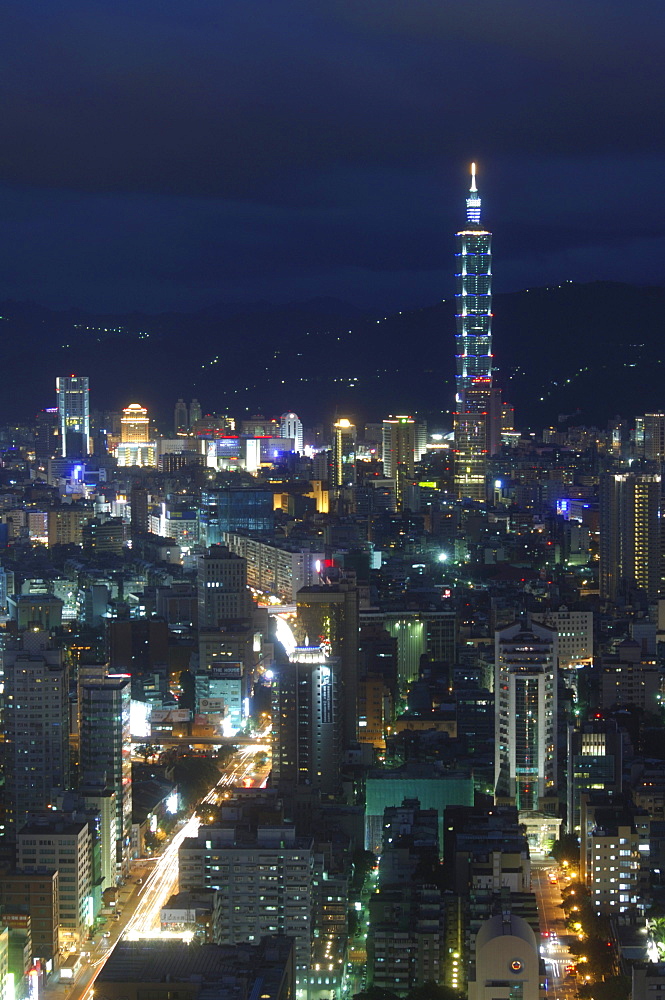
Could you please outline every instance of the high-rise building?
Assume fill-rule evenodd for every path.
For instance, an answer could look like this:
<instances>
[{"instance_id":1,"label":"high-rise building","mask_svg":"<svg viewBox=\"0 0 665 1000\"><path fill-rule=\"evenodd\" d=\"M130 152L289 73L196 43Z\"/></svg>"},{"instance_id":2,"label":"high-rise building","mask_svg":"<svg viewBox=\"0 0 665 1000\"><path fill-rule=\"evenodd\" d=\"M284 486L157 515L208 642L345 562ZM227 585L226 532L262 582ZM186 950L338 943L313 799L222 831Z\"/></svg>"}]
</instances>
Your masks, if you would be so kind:
<instances>
[{"instance_id":1,"label":"high-rise building","mask_svg":"<svg viewBox=\"0 0 665 1000\"><path fill-rule=\"evenodd\" d=\"M189 412L189 428L192 429L196 424L200 423L203 417L201 406L198 400L195 397L191 402ZM232 431L235 426L233 422Z\"/></svg>"},{"instance_id":2,"label":"high-rise building","mask_svg":"<svg viewBox=\"0 0 665 1000\"><path fill-rule=\"evenodd\" d=\"M11 644L2 653L4 672L4 745L7 821L14 834L25 822L29 813L40 812L54 805L56 796L69 785L69 690L68 673L62 650L53 648L47 632L33 629L24 632L20 640Z\"/></svg>"},{"instance_id":3,"label":"high-rise building","mask_svg":"<svg viewBox=\"0 0 665 1000\"><path fill-rule=\"evenodd\" d=\"M124 874L129 870L132 817L130 705L131 701L131 679L129 675L107 675L103 667L81 668L79 675L79 710L80 762L81 772L105 774L106 785L116 794L116 861L119 873Z\"/></svg>"},{"instance_id":4,"label":"high-rise building","mask_svg":"<svg viewBox=\"0 0 665 1000\"><path fill-rule=\"evenodd\" d=\"M177 401L174 410L174 429L176 434L186 434L189 429L189 421L187 405L184 400L180 398Z\"/></svg>"},{"instance_id":5,"label":"high-rise building","mask_svg":"<svg viewBox=\"0 0 665 1000\"><path fill-rule=\"evenodd\" d=\"M655 462L661 462L665 461L665 413L662 412L646 413L643 419L643 437L644 455L645 459Z\"/></svg>"},{"instance_id":6,"label":"high-rise building","mask_svg":"<svg viewBox=\"0 0 665 1000\"><path fill-rule=\"evenodd\" d=\"M121 440L116 449L116 455L119 466L157 466L155 442L150 438L150 423L147 409L136 403L132 403L122 411L121 424Z\"/></svg>"},{"instance_id":7,"label":"high-rise building","mask_svg":"<svg viewBox=\"0 0 665 1000\"><path fill-rule=\"evenodd\" d=\"M359 618L357 589L349 584L342 583L337 585L315 585L302 588L297 595L297 618L296 629L299 646L323 646L328 655L340 660L341 684L340 702L342 709L342 728L344 747L356 741L358 725L358 640Z\"/></svg>"},{"instance_id":8,"label":"high-rise building","mask_svg":"<svg viewBox=\"0 0 665 1000\"><path fill-rule=\"evenodd\" d=\"M615 601L632 587L645 591L649 599L656 599L661 591L663 563L661 540L661 477L657 475L639 475L631 473L608 473L601 476L599 499L600 555L599 587L601 600Z\"/></svg>"},{"instance_id":9,"label":"high-rise building","mask_svg":"<svg viewBox=\"0 0 665 1000\"><path fill-rule=\"evenodd\" d=\"M89 378L83 376L69 375L56 378L56 386L60 440L60 450L63 458L83 458L89 454L90 427L89 392Z\"/></svg>"},{"instance_id":10,"label":"high-rise building","mask_svg":"<svg viewBox=\"0 0 665 1000\"><path fill-rule=\"evenodd\" d=\"M346 418L340 418L333 424L331 484L336 489L354 485L356 478L356 427Z\"/></svg>"},{"instance_id":11,"label":"high-rise building","mask_svg":"<svg viewBox=\"0 0 665 1000\"><path fill-rule=\"evenodd\" d=\"M500 413L492 389L492 366L493 362L491 332L492 308L491 285L491 233L480 224L481 200L477 189L475 163L471 166L471 187L466 202L466 226L456 234L456 411L454 418L455 485L458 497L484 501L486 497L486 456L498 442L490 439L497 438L495 424L500 429Z\"/></svg>"},{"instance_id":12,"label":"high-rise building","mask_svg":"<svg viewBox=\"0 0 665 1000\"><path fill-rule=\"evenodd\" d=\"M86 818L74 818L69 815L55 811L30 818L17 836L17 869L21 872L47 872L55 868L59 873L59 913L60 945L63 951L78 950L87 939L88 931L93 922L92 897L92 840L90 826ZM50 902L44 893L44 903Z\"/></svg>"},{"instance_id":13,"label":"high-rise building","mask_svg":"<svg viewBox=\"0 0 665 1000\"><path fill-rule=\"evenodd\" d=\"M148 530L148 515L149 511L148 492L146 488L136 481L132 486L130 496L131 518L130 527L130 531L132 539L144 533Z\"/></svg>"},{"instance_id":14,"label":"high-rise building","mask_svg":"<svg viewBox=\"0 0 665 1000\"><path fill-rule=\"evenodd\" d=\"M123 409L121 420L121 443L134 442L147 442L150 438L150 433L148 412L146 408L137 403L132 403Z\"/></svg>"},{"instance_id":15,"label":"high-rise building","mask_svg":"<svg viewBox=\"0 0 665 1000\"><path fill-rule=\"evenodd\" d=\"M291 439L294 441L294 451L302 455L304 449L303 438L303 425L296 413L292 412L282 413L280 424L280 434L282 438Z\"/></svg>"},{"instance_id":16,"label":"high-rise building","mask_svg":"<svg viewBox=\"0 0 665 1000\"><path fill-rule=\"evenodd\" d=\"M287 790L299 785L320 789L325 794L336 794L339 786L343 735L342 730L340 660L327 656L319 646L307 648L296 647L287 661L278 664L273 691L273 720L272 785Z\"/></svg>"},{"instance_id":17,"label":"high-rise building","mask_svg":"<svg viewBox=\"0 0 665 1000\"><path fill-rule=\"evenodd\" d=\"M397 504L401 509L404 483L405 477L409 478L414 476L416 463L421 459L426 447L426 425L416 421L413 417L400 415L384 418L382 426L382 451L384 476L395 480Z\"/></svg>"},{"instance_id":18,"label":"high-rise building","mask_svg":"<svg viewBox=\"0 0 665 1000\"><path fill-rule=\"evenodd\" d=\"M203 554L198 557L197 566L198 623L200 629L218 628L225 622L251 618L252 603L251 596L247 588L247 564L244 558L231 552L228 547L221 545L213 545Z\"/></svg>"},{"instance_id":19,"label":"high-rise building","mask_svg":"<svg viewBox=\"0 0 665 1000\"><path fill-rule=\"evenodd\" d=\"M184 891L205 888L217 890L217 925L214 938L221 944L239 945L267 934L288 935L294 939L296 972L300 987L304 987L310 967L314 929L313 924L317 879L322 883L321 862L311 837L298 837L294 827L283 822L281 816L267 800L257 817L246 814L242 801L231 800L227 807L228 816L219 827L201 825L197 837L184 839L179 851L179 890Z\"/></svg>"},{"instance_id":20,"label":"high-rise building","mask_svg":"<svg viewBox=\"0 0 665 1000\"><path fill-rule=\"evenodd\" d=\"M515 805L521 813L542 811L546 798L557 793L557 631L546 625L519 621L495 633L495 799L498 803Z\"/></svg>"}]
</instances>

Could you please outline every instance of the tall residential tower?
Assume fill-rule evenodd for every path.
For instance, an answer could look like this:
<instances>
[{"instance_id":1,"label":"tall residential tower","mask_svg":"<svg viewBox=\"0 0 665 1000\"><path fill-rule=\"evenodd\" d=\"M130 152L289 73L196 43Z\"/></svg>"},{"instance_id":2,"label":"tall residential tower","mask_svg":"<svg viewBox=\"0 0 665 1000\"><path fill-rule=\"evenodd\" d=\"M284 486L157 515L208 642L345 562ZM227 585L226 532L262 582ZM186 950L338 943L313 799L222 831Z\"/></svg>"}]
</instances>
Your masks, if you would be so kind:
<instances>
[{"instance_id":1,"label":"tall residential tower","mask_svg":"<svg viewBox=\"0 0 665 1000\"><path fill-rule=\"evenodd\" d=\"M491 278L491 233L481 223L481 202L476 183L475 162L471 167L471 186L466 202L466 225L456 235L456 411L454 417L455 486L458 497L484 501L486 497L486 459L498 446L498 428L500 424L500 410L497 404L497 394L492 388L492 349L491 326L492 315Z\"/></svg>"}]
</instances>

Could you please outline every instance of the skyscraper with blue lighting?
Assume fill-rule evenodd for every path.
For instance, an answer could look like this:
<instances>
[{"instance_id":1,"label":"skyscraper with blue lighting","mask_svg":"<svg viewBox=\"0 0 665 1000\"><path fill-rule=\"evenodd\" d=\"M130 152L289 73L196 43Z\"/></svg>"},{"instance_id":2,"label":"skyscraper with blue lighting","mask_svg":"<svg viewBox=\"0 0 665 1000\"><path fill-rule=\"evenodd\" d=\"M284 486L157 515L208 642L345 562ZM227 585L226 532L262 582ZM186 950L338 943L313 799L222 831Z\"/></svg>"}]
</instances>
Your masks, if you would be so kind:
<instances>
[{"instance_id":1,"label":"skyscraper with blue lighting","mask_svg":"<svg viewBox=\"0 0 665 1000\"><path fill-rule=\"evenodd\" d=\"M475 164L471 164L471 186L466 202L466 226L456 234L456 400L458 405L464 402L466 394L478 378L488 380L491 388L492 369L491 334L492 306L491 283L491 247L492 235L481 223L481 200L477 189Z\"/></svg>"},{"instance_id":2,"label":"skyscraper with blue lighting","mask_svg":"<svg viewBox=\"0 0 665 1000\"><path fill-rule=\"evenodd\" d=\"M491 251L492 234L481 223L481 201L476 182L475 162L471 167L471 185L466 201L466 224L456 235L456 411L454 417L455 488L458 497L484 501L486 497L486 458L498 445L492 432L495 425L496 396L492 388L492 338L491 334L492 308L491 282L492 278Z\"/></svg>"}]
</instances>

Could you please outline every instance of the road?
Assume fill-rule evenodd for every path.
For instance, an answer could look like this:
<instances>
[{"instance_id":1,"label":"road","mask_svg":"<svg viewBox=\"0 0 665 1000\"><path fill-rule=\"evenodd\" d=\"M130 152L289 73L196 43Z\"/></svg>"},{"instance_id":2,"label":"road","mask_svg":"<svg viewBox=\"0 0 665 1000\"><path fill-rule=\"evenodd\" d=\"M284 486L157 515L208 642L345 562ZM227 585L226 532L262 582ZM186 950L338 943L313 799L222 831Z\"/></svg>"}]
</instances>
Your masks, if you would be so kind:
<instances>
[{"instance_id":1,"label":"road","mask_svg":"<svg viewBox=\"0 0 665 1000\"><path fill-rule=\"evenodd\" d=\"M160 936L160 911L168 899L178 889L178 851L184 839L196 835L200 823L195 814L179 828L158 857L150 859L141 859L132 864L132 876L127 885L121 889L122 916L119 921L110 921L106 932L110 937L103 937L92 944L89 962L82 970L74 983L60 981L47 986L45 992L46 1000L92 1000L94 983L120 938L135 940L143 936L155 937ZM219 803L233 786L262 787L267 777L269 764L258 770L254 760L257 753L267 752L270 748L266 744L257 743L238 749L229 762L218 783L205 798L199 807ZM142 886L138 885L136 878L141 878Z\"/></svg>"},{"instance_id":2,"label":"road","mask_svg":"<svg viewBox=\"0 0 665 1000\"><path fill-rule=\"evenodd\" d=\"M574 977L566 974L566 966L575 963L564 941L569 933L565 925L564 913L560 905L562 900L559 881L552 885L548 875L558 871L554 862L532 860L532 888L537 898L539 919L541 931L541 950L547 971L549 984L548 995L556 1000L572 1000L576 997L577 989Z\"/></svg>"}]
</instances>

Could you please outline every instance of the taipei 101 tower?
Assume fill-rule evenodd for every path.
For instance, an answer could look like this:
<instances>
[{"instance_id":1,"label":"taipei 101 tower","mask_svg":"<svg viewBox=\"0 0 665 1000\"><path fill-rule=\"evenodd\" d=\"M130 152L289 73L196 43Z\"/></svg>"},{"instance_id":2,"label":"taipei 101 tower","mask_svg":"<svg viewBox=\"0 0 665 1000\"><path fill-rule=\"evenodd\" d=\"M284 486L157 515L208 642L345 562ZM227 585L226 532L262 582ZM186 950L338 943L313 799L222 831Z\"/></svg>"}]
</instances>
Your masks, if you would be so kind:
<instances>
[{"instance_id":1,"label":"taipei 101 tower","mask_svg":"<svg viewBox=\"0 0 665 1000\"><path fill-rule=\"evenodd\" d=\"M487 456L498 449L500 441L500 395L492 386L492 369L493 363L491 330L492 314L491 283L492 279L491 234L481 223L481 202L476 183L476 163L471 165L471 186L466 202L466 225L456 235L456 411L454 415L454 473L456 494L459 499L486 500L486 472Z\"/></svg>"}]
</instances>

